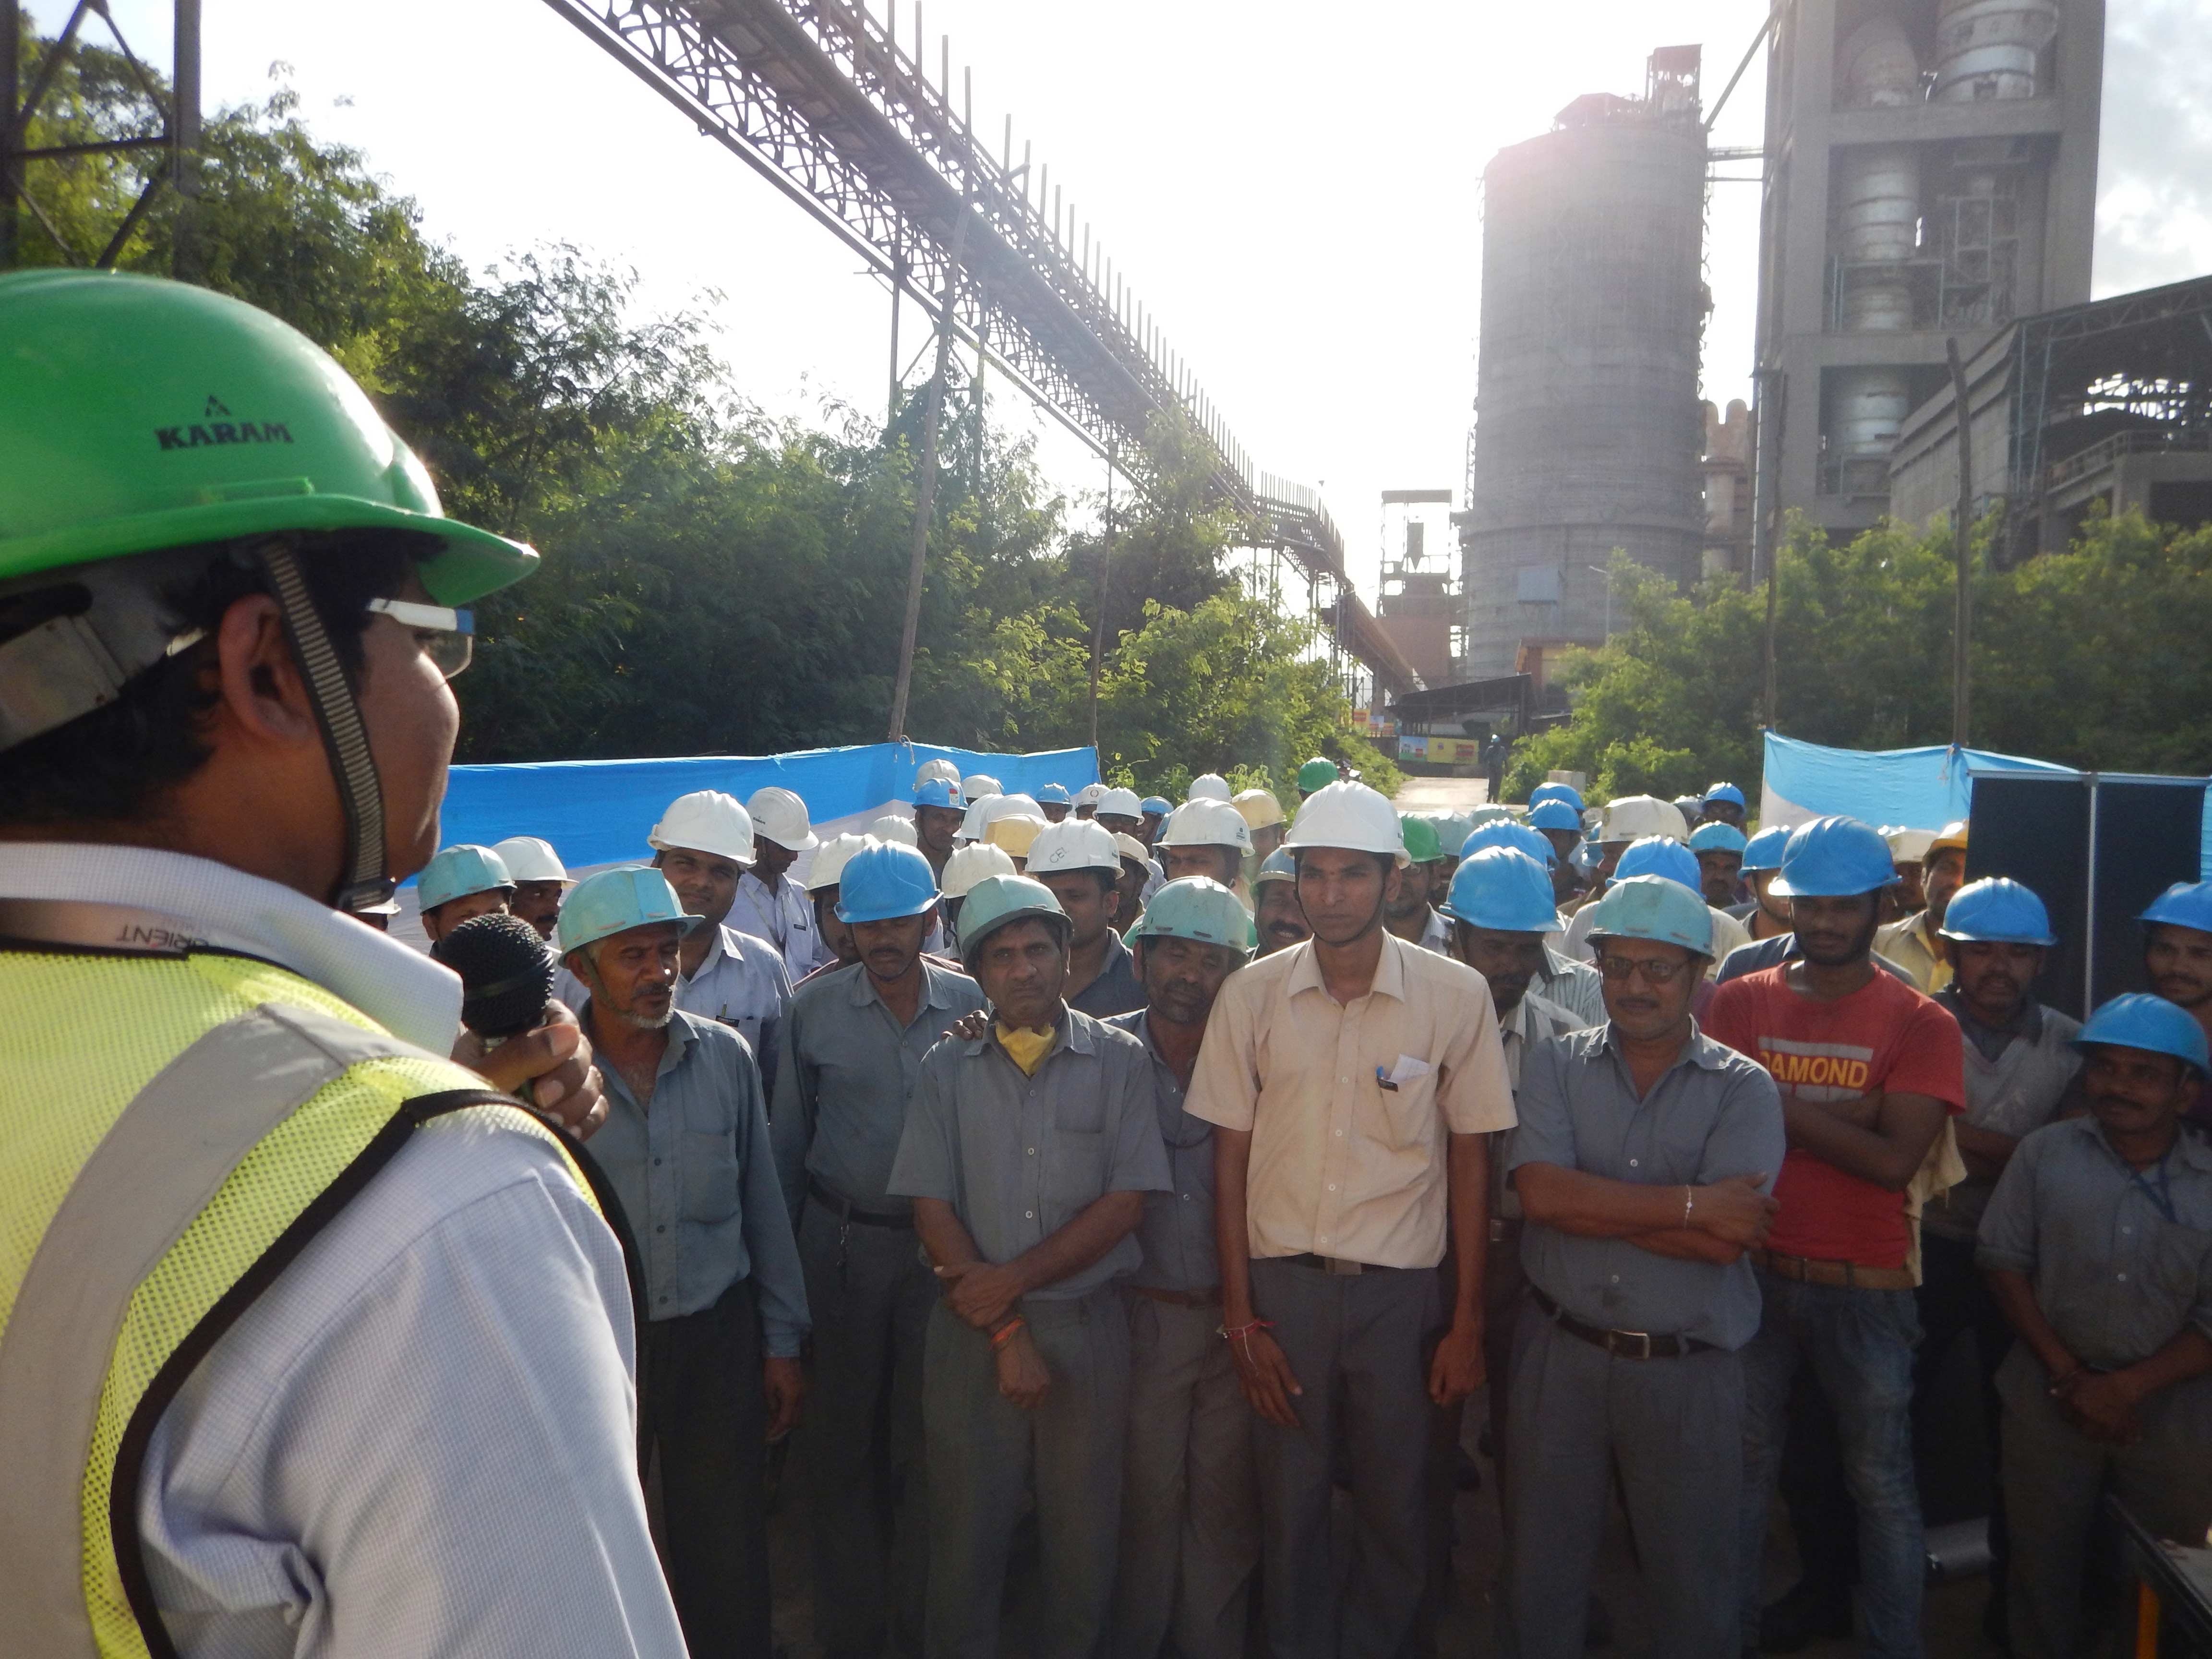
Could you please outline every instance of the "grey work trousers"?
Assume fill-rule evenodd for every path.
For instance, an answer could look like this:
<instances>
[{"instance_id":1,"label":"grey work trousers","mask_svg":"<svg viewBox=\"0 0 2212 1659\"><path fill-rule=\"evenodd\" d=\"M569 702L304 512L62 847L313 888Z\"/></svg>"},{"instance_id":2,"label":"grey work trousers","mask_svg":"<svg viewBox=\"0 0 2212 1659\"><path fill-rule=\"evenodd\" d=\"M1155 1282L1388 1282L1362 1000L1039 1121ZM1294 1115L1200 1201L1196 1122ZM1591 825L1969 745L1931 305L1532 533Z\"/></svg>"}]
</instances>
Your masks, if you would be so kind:
<instances>
[{"instance_id":1,"label":"grey work trousers","mask_svg":"<svg viewBox=\"0 0 2212 1659\"><path fill-rule=\"evenodd\" d=\"M1133 1292L1129 1296L1131 1361L1128 1434L1112 1650L1116 1659L1156 1659L1170 1637L1178 1659L1237 1659L1244 1645L1250 1583L1261 1554L1258 1504L1251 1438L1253 1419L1220 1329L1220 1305L1184 1306Z\"/></svg>"},{"instance_id":2,"label":"grey work trousers","mask_svg":"<svg viewBox=\"0 0 2212 1659\"><path fill-rule=\"evenodd\" d=\"M2067 1422L2049 1396L2044 1368L2025 1343L2020 1343L1998 1369L1997 1385L2003 1404L2002 1437L2004 1489L2012 1553L2008 1586L2010 1640L2015 1659L2074 1659L2084 1634L2081 1606L2083 1571L2092 1525L2106 1495L2117 1497L2140 1524L2159 1536L2201 1544L2212 1517L2212 1379L2197 1378L2154 1396L2137 1411L2142 1437L2129 1446L2090 1441Z\"/></svg>"},{"instance_id":3,"label":"grey work trousers","mask_svg":"<svg viewBox=\"0 0 2212 1659\"><path fill-rule=\"evenodd\" d=\"M927 1335L923 1413L932 1522L926 1648L929 1659L991 1659L998 1652L1001 1604L1009 1550L1027 1493L1034 1492L1046 1613L1035 1659L1094 1659L1103 1646L1114 1588L1127 1416L1130 1358L1128 1321L1119 1291L1110 1286L1068 1301L1024 1300L1020 1312L1052 1378L1044 1400L1030 1411L1014 1407L1000 1391L989 1336L963 1323L941 1302L933 1310Z\"/></svg>"},{"instance_id":4,"label":"grey work trousers","mask_svg":"<svg viewBox=\"0 0 2212 1659\"><path fill-rule=\"evenodd\" d=\"M1263 1530L1263 1598L1269 1652L1277 1659L1395 1659L1409 1644L1424 1592L1428 1527L1424 1495L1428 1413L1426 1362L1443 1320L1435 1269L1377 1269L1342 1276L1286 1258L1260 1258L1251 1262L1251 1292L1256 1316L1268 1320L1303 1392L1291 1401L1300 1425L1295 1430L1255 1419L1254 1431ZM1340 1436L1350 1469L1354 1527L1348 1577L1340 1608L1330 1559L1333 1450Z\"/></svg>"},{"instance_id":5,"label":"grey work trousers","mask_svg":"<svg viewBox=\"0 0 2212 1659\"><path fill-rule=\"evenodd\" d=\"M1578 1659L1583 1649L1593 1576L1616 1470L1639 1553L1643 1578L1653 1609L1651 1659L1708 1659L1740 1653L1737 1581L1742 1475L1744 1387L1740 1355L1712 1349L1654 1360L1622 1358L1561 1329L1531 1302L1517 1319L1507 1435L1507 1562L1500 1621L1501 1646L1516 1659Z\"/></svg>"},{"instance_id":6,"label":"grey work trousers","mask_svg":"<svg viewBox=\"0 0 2212 1659\"><path fill-rule=\"evenodd\" d=\"M817 1639L829 1659L868 1659L886 1650L903 1657L921 1652L927 1569L927 1488L922 1454L922 1376L925 1334L940 1290L911 1229L843 1221L818 1202L808 1202L797 1235L813 1326L810 1394L793 1449L810 1528Z\"/></svg>"}]
</instances>

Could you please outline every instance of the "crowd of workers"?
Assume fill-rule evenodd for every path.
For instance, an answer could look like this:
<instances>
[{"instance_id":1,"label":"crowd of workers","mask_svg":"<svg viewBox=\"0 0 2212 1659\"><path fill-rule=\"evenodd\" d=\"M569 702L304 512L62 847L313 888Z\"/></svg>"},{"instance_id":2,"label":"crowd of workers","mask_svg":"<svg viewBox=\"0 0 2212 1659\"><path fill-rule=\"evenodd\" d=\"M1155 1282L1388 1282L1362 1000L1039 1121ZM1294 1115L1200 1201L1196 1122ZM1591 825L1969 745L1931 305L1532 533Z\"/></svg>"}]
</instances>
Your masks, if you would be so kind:
<instances>
[{"instance_id":1,"label":"crowd of workers","mask_svg":"<svg viewBox=\"0 0 2212 1659\"><path fill-rule=\"evenodd\" d=\"M0 1590L12 1652L771 1655L769 1461L805 1520L817 1642L829 1656L994 1654L1011 1583L1032 1584L1034 1650L1052 1656L1389 1656L1437 1650L1468 1439L1494 1459L1504 1549L1492 1568L1500 1648L1534 1659L1609 1639L1593 1573L1609 1515L1625 1513L1650 1617L1629 1644L1696 1659L1854 1634L1869 1654L1919 1654L1926 1562L1914 1416L1950 1347L1972 1342L1986 1394L1995 1639L2033 1659L2068 1656L2115 1610L2094 1547L2108 1496L2158 1535L2200 1541L2212 1521L2212 1146L2192 1122L2212 1024L2212 884L2178 884L2140 919L2146 982L2077 1023L2035 997L2053 931L2039 896L2003 878L1966 882L1967 826L1881 830L1844 816L1756 829L1740 788L1588 804L1565 782L1470 815L1410 815L1323 758L1298 769L1295 803L1206 774L1179 803L1099 784L1021 793L930 761L902 810L824 842L791 791L686 794L661 810L638 860L573 878L544 838L432 850L472 599L528 572L530 551L441 517L420 467L331 360L246 307L173 285L68 271L0 281ZM377 931L411 871L434 957L520 917L551 990L522 1034L501 1042L459 1022L496 995ZM1803 1577L1765 1602L1770 1498L1789 1502ZM193 421L204 399L252 416L142 459L127 444ZM265 482L272 423L304 488Z\"/></svg>"}]
</instances>

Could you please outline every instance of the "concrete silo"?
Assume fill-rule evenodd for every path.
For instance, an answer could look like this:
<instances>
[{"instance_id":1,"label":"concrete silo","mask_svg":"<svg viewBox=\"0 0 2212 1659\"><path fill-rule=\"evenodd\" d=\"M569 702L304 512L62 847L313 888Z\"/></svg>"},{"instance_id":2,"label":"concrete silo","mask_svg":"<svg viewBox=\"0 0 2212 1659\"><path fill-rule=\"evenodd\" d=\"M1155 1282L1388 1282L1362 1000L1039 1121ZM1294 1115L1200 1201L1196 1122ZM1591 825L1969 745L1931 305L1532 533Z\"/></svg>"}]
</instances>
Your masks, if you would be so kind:
<instances>
[{"instance_id":1,"label":"concrete silo","mask_svg":"<svg viewBox=\"0 0 2212 1659\"><path fill-rule=\"evenodd\" d=\"M1461 516L1468 678L1529 670L1540 674L1546 648L1602 641L1610 618L1604 567L1614 549L1681 583L1697 580L1705 524L1699 465L1704 434L1698 374L1703 319L1711 305L1700 273L1707 154L1698 111L1698 48L1677 46L1655 52L1644 99L1588 94L1562 110L1552 131L1498 153L1485 172L1485 217L1476 427L1468 510Z\"/></svg>"}]
</instances>

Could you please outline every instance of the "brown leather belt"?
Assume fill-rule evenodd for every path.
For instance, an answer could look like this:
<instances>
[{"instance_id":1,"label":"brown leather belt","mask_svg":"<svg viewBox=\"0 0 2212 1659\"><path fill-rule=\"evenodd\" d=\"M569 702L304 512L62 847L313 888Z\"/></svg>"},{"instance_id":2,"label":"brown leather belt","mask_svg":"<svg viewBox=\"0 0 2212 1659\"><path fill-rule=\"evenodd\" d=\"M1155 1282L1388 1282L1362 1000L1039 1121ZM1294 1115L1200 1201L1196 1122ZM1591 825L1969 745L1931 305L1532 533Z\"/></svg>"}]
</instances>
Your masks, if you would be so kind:
<instances>
[{"instance_id":1,"label":"brown leather belt","mask_svg":"<svg viewBox=\"0 0 2212 1659\"><path fill-rule=\"evenodd\" d=\"M1206 1308L1218 1306L1223 1299L1219 1286L1195 1291L1185 1291L1132 1284L1129 1288L1139 1294L1158 1302L1189 1308Z\"/></svg>"},{"instance_id":2,"label":"brown leather belt","mask_svg":"<svg viewBox=\"0 0 2212 1659\"><path fill-rule=\"evenodd\" d=\"M1529 1291L1538 1304L1559 1328L1619 1358L1638 1360L1674 1358L1714 1349L1717 1345L1681 1336L1602 1328L1583 1322L1567 1313L1541 1291L1531 1286Z\"/></svg>"},{"instance_id":3,"label":"brown leather belt","mask_svg":"<svg viewBox=\"0 0 2212 1659\"><path fill-rule=\"evenodd\" d=\"M1867 1267L1847 1261L1807 1258L1786 1255L1762 1248L1747 1252L1754 1266L1785 1279L1817 1285L1892 1291L1917 1289L1917 1281L1909 1269Z\"/></svg>"}]
</instances>

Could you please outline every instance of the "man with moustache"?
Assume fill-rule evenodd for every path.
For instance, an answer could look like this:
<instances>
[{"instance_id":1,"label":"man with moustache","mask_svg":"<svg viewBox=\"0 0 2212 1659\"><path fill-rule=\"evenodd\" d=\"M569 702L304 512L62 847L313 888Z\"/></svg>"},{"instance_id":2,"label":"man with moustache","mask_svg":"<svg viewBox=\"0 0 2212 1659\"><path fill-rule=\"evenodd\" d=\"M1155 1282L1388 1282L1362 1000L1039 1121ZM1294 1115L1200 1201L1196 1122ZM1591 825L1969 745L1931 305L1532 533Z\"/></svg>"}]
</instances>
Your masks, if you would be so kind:
<instances>
[{"instance_id":1,"label":"man with moustache","mask_svg":"<svg viewBox=\"0 0 2212 1659\"><path fill-rule=\"evenodd\" d=\"M1234 975L1217 999L1187 1109L1217 1126L1217 1232L1224 1295L1224 1331L1256 1424L1267 1642L1277 1658L1396 1653L1412 1639L1428 1565L1425 1438L1401 1425L1464 1398L1483 1382L1482 1295L1488 1188L1485 1136L1512 1125L1510 1088L1487 987L1465 965L1397 939L1382 924L1408 854L1390 802L1364 785L1341 782L1308 795L1285 844L1297 860L1298 895L1314 938ZM1346 1449L1358 1532L1354 1569L1340 1598L1329 1565L1333 1471L1340 1435ZM1437 1271L1450 1217L1455 1292L1449 1312L1439 1300Z\"/></svg>"},{"instance_id":2,"label":"man with moustache","mask_svg":"<svg viewBox=\"0 0 2212 1659\"><path fill-rule=\"evenodd\" d=\"M1782 1455L1790 1382L1803 1365L1837 1416L1847 1487L1856 1505L1868 1650L1887 1659L1917 1659L1924 1584L1924 1538L1912 1467L1910 1426L1914 1347L1919 1337L1906 1192L1950 1115L1965 1108L1960 1029L1941 1007L1871 960L1884 890L1896 878L1887 845L1872 827L1843 817L1802 824L1787 842L1775 890L1791 901L1797 955L1717 987L1704 1024L1710 1035L1765 1066L1780 1086L1789 1147L1774 1192L1782 1206L1765 1248L1753 1253L1763 1306L1758 1334L1743 1350L1746 1402L1741 1557L1744 1632L1756 1632L1769 1501Z\"/></svg>"},{"instance_id":3,"label":"man with moustache","mask_svg":"<svg viewBox=\"0 0 2212 1659\"><path fill-rule=\"evenodd\" d=\"M1129 1425L1113 1647L1118 1659L1156 1659L1164 1649L1185 1659L1235 1659L1243 1651L1249 1583L1261 1553L1249 1413L1227 1346L1220 1339L1220 1279L1214 1233L1214 1128L1182 1104L1218 992L1249 957L1251 925L1233 891L1212 879L1188 877L1164 885L1131 933L1146 1006L1106 1022L1143 1042L1152 1062L1158 1115L1170 1169L1171 1189L1147 1194L1138 1236L1144 1260L1128 1284L1131 1346Z\"/></svg>"},{"instance_id":4,"label":"man with moustache","mask_svg":"<svg viewBox=\"0 0 2212 1659\"><path fill-rule=\"evenodd\" d=\"M1255 906L1255 921L1258 936L1255 956L1263 957L1304 941L1312 936L1297 899L1296 863L1289 852L1279 849L1263 860L1252 881Z\"/></svg>"},{"instance_id":5,"label":"man with moustache","mask_svg":"<svg viewBox=\"0 0 2212 1659\"><path fill-rule=\"evenodd\" d=\"M2077 1036L2090 1115L2049 1125L2023 1139L1983 1217L1978 1258L2020 1340L2000 1370L2006 1498L2014 1558L2009 1588L2013 1650L2021 1659L2064 1659L2081 1650L2081 1583L2090 1532L2108 1495L2158 1537L2195 1542L2212 1519L2212 1146L2179 1120L2203 1083L2209 1059L2203 1029L2184 1011L2155 997L2125 994L2100 1007Z\"/></svg>"},{"instance_id":6,"label":"man with moustache","mask_svg":"<svg viewBox=\"0 0 2212 1659\"><path fill-rule=\"evenodd\" d=\"M811 1363L812 1405L797 1440L811 1538L817 1638L831 1659L920 1650L927 1572L927 1492L922 1457L922 1350L939 1286L917 1249L911 1201L889 1193L889 1180L924 1056L960 1018L985 1006L975 981L924 957L921 946L936 920L939 896L923 854L900 844L874 844L854 854L841 871L836 918L851 928L860 962L817 975L798 991L785 1024L770 1133L786 1200L793 1220L814 1327Z\"/></svg>"},{"instance_id":7,"label":"man with moustache","mask_svg":"<svg viewBox=\"0 0 2212 1659\"><path fill-rule=\"evenodd\" d=\"M1048 889L1028 877L997 875L980 880L965 896L960 927L963 958L988 1000L992 1024L981 1036L949 1036L924 1059L887 1190L913 1199L916 1229L944 1290L926 1334L923 1415L932 1527L925 1650L934 1659L995 1654L1005 1577L1016 1527L1032 1494L1048 1602L1040 1650L1070 1656L1096 1653L1104 1638L1114 1587L1128 1406L1130 1352L1127 1314L1115 1281L1136 1270L1145 1194L1170 1186L1149 1057L1139 1041L1066 1006L1069 922Z\"/></svg>"},{"instance_id":8,"label":"man with moustache","mask_svg":"<svg viewBox=\"0 0 2212 1659\"><path fill-rule=\"evenodd\" d=\"M626 865L582 880L563 904L556 936L567 965L589 994L579 1016L605 1074L611 1109L592 1150L618 1198L641 1257L638 1425L641 1459L660 1468L665 1566L688 1647L695 1653L769 1657L772 1651L763 1480L766 1446L796 1426L805 1386L799 1355L809 1324L803 1276L773 1159L758 1072L745 1042L726 1027L674 1006L681 937L702 928L658 870Z\"/></svg>"},{"instance_id":9,"label":"man with moustache","mask_svg":"<svg viewBox=\"0 0 2212 1659\"><path fill-rule=\"evenodd\" d=\"M2154 994L2186 1010L2208 1033L2212 1033L2212 883L2174 883L2138 917L2145 924L2143 962L2146 977ZM2212 1091L2201 1093L2185 1112L2189 1121L2212 1130Z\"/></svg>"},{"instance_id":10,"label":"man with moustache","mask_svg":"<svg viewBox=\"0 0 2212 1659\"><path fill-rule=\"evenodd\" d=\"M1931 994L1948 985L1953 969L1941 933L1948 902L1965 883L1968 827L1963 820L1948 825L1932 839L1923 860L1923 909L1883 927L1877 934L1875 949L1905 969L1918 988Z\"/></svg>"}]
</instances>

